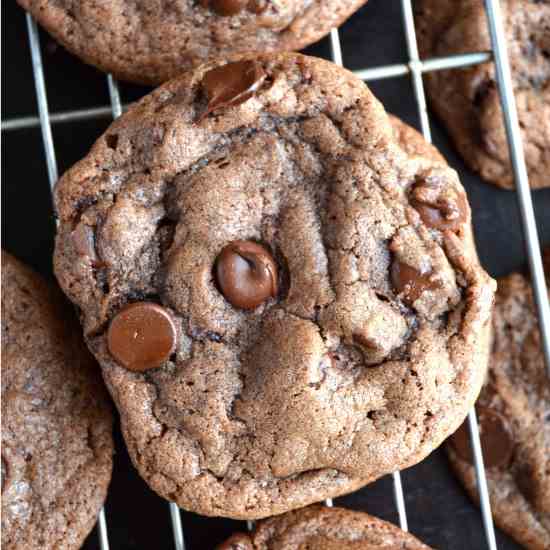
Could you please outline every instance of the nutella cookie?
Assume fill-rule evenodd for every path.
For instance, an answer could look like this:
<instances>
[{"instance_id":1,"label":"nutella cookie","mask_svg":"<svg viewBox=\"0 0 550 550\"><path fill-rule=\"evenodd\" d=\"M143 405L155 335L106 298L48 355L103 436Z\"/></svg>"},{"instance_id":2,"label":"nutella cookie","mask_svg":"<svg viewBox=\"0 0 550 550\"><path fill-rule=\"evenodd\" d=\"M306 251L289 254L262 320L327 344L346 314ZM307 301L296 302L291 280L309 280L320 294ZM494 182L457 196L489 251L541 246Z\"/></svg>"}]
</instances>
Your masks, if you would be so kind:
<instances>
[{"instance_id":1,"label":"nutella cookie","mask_svg":"<svg viewBox=\"0 0 550 550\"><path fill-rule=\"evenodd\" d=\"M77 323L59 291L49 288L41 278L8 254L2 252L2 448L1 452L2 480L2 549L10 550L78 549L95 523L97 515L105 499L111 475L113 447L112 432L112 413L97 365L82 342Z\"/></svg>"},{"instance_id":2,"label":"nutella cookie","mask_svg":"<svg viewBox=\"0 0 550 550\"><path fill-rule=\"evenodd\" d=\"M485 179L503 188L513 188L514 181L493 62L489 62L464 69L432 72L426 75L427 86L433 107L445 124L466 162ZM533 188L550 187L550 1L506 0L500 2L503 13L517 104L530 183ZM491 43L483 0L419 0L416 4L416 16L421 53L424 58L490 50Z\"/></svg>"},{"instance_id":3,"label":"nutella cookie","mask_svg":"<svg viewBox=\"0 0 550 550\"><path fill-rule=\"evenodd\" d=\"M235 534L216 550L299 550L304 549L331 550L430 550L427 546L408 533L387 522L362 512L353 511L342 508L329 508L321 506L312 506L262 521L252 534Z\"/></svg>"},{"instance_id":4,"label":"nutella cookie","mask_svg":"<svg viewBox=\"0 0 550 550\"><path fill-rule=\"evenodd\" d=\"M108 2L61 0L18 0L19 4L31 13L46 30L70 51L86 62L114 75L119 79L146 84L158 84L207 61L245 55L301 49L318 40L340 25L368 0L112 0Z\"/></svg>"},{"instance_id":5,"label":"nutella cookie","mask_svg":"<svg viewBox=\"0 0 550 550\"><path fill-rule=\"evenodd\" d=\"M546 372L533 296L528 280L520 274L513 274L499 281L494 318L494 338L488 378L481 393L477 408L481 439L493 514L498 525L528 549L541 550L550 548L550 382ZM477 490L467 427L463 425L453 436L447 446L452 464L470 494L477 500ZM550 281L550 249L545 253L547 281Z\"/></svg>"},{"instance_id":6,"label":"nutella cookie","mask_svg":"<svg viewBox=\"0 0 550 550\"><path fill-rule=\"evenodd\" d=\"M99 139L87 157L68 171L58 183L55 198L60 221L55 257L56 274L67 295L80 307L86 340L103 367L104 377L119 409L129 453L145 480L160 494L199 514L258 519L353 490L391 471L418 463L459 426L478 394L485 372L494 283L479 266L472 238L468 202L456 174L416 132L389 118L365 85L347 71L325 61L294 54L281 54L195 70L165 85L136 104Z\"/></svg>"}]
</instances>

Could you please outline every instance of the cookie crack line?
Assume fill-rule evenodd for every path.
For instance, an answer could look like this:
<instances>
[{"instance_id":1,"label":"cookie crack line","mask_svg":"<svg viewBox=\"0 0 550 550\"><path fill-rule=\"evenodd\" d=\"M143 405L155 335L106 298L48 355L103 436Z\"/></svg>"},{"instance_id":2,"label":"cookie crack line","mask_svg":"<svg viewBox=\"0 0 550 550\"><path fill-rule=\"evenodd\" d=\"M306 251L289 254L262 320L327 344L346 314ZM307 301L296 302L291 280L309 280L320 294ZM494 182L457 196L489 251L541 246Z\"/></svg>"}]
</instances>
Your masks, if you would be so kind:
<instances>
[{"instance_id":1,"label":"cookie crack line","mask_svg":"<svg viewBox=\"0 0 550 550\"><path fill-rule=\"evenodd\" d=\"M220 135L218 142L212 144L210 151L197 159L182 171L171 174L164 182L167 187L173 184L176 179L194 174L197 169L206 167L213 161L226 154L234 147L233 139L247 136L248 140L243 140L241 145L250 144L251 139L255 137L257 133L261 131L262 122L268 121L274 127L262 130L288 143L293 144L276 130L293 123L302 124L307 121L315 120L321 114L327 116L333 123L334 128L338 130L341 138L350 147L358 149L342 131L334 116L325 108L314 114L309 115L289 116L285 117L268 113L260 113L255 127L241 126L230 131L226 136ZM99 196L95 195L82 196L77 199L74 208L77 214L75 226L86 211L114 193L121 193L125 188L125 183L131 182L133 177L143 172L143 167L138 166L132 171L133 161L129 160L121 164L115 161L113 165L101 166L102 173L109 171L119 172L129 170L127 177L113 190L100 192ZM131 109L139 110L140 106L145 106L149 98L146 96L135 104ZM314 140L308 139L309 145L315 148L320 158L326 154L320 151ZM358 109L358 99L355 104L348 107L346 111ZM151 171L162 170L162 166L154 166L147 169ZM113 123L111 128L116 129L120 121ZM59 215L56 208L56 217L63 221L64 217ZM108 129L105 134L106 140L112 131ZM339 156L335 155L333 160L339 160ZM211 113L211 117L216 118L215 113ZM162 146L161 142L157 147Z\"/></svg>"},{"instance_id":2,"label":"cookie crack line","mask_svg":"<svg viewBox=\"0 0 550 550\"><path fill-rule=\"evenodd\" d=\"M154 405L158 399L159 392L159 384L154 378L147 376L147 382L154 387L157 395L151 407L151 412L161 428L161 432L157 435L150 437L148 441L148 446L165 437L171 431L176 431L185 435L192 440L194 444L199 450L202 456L207 456L200 439L192 437L186 429L181 426L175 427L169 425L158 417L154 411ZM347 473L332 466L308 469L298 473L285 476L277 476L272 474L273 479L272 482L275 483L298 479L301 477L307 477L313 473L329 471L327 472L334 472L338 475L348 477ZM219 475L213 472L210 468L199 465L200 471L193 477L196 479L206 474L211 476L220 482L227 483L226 475ZM176 486L181 486L179 480L169 476L167 472L163 470L162 474L171 479ZM243 471L249 475L250 479L256 479L254 474L244 468ZM232 463L241 459L236 455L232 460L227 469L231 466ZM242 438L250 437L250 433L238 435ZM245 420L239 418L240 421L246 424ZM235 484L240 483L240 480L235 480ZM139 450L136 451L141 454Z\"/></svg>"}]
</instances>

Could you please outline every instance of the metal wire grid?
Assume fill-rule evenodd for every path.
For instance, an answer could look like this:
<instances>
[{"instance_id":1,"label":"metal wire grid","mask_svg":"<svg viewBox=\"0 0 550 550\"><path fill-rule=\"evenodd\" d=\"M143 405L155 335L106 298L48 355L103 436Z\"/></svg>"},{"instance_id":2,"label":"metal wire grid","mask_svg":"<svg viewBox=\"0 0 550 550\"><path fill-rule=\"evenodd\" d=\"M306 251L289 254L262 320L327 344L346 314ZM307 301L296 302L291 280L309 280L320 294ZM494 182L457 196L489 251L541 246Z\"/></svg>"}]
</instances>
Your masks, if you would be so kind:
<instances>
[{"instance_id":1,"label":"metal wire grid","mask_svg":"<svg viewBox=\"0 0 550 550\"><path fill-rule=\"evenodd\" d=\"M506 39L498 0L484 0L492 44L492 51L450 56L420 60L418 51L411 0L401 0L403 21L409 59L408 64L397 64L355 71L356 75L365 81L391 78L410 74L422 132L426 140L431 142L431 134L422 76L425 72L465 67L493 60L495 65L511 159L515 177L517 196L532 278L532 284L540 322L543 351L550 376L550 310L540 251L540 245L527 173L506 45ZM115 119L124 111L117 83L110 74L107 79L111 106L49 114L38 32L35 21L27 14L27 25L38 106L39 117L23 117L2 122L2 130L10 130L40 125L43 139L49 182L52 189L59 176L50 124L98 118L110 115ZM474 456L475 468L487 545L490 550L497 548L475 411L471 409L468 421ZM394 498L401 528L408 531L404 494L399 471L392 474ZM175 550L186 550L180 512L175 503L169 503ZM334 28L329 35L333 62L343 67L343 59L338 30ZM101 550L110 550L105 512L103 508L99 514L97 526ZM253 529L254 522L248 521L247 525L249 530ZM327 499L325 504L332 507L332 499Z\"/></svg>"}]
</instances>

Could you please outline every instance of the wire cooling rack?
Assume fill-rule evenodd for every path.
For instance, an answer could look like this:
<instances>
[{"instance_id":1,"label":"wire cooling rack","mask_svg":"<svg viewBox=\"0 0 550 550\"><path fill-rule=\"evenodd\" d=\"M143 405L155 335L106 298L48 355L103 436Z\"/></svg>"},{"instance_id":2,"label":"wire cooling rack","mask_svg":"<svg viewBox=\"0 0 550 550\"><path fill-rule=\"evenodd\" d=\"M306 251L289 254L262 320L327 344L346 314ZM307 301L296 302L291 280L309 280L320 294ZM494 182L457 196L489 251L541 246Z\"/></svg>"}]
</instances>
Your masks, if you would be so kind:
<instances>
[{"instance_id":1,"label":"wire cooling rack","mask_svg":"<svg viewBox=\"0 0 550 550\"><path fill-rule=\"evenodd\" d=\"M422 75L426 72L462 68L490 61L494 62L515 179L517 196L541 330L543 351L550 377L550 311L540 251L540 245L526 168L506 46L506 41L500 9L499 0L484 0L492 46L491 51L479 52L420 60L418 51L411 0L400 0L409 62L359 70L354 73L365 82L410 75L422 132L426 140L432 142ZM44 147L49 181L51 189L59 177L51 127L53 123L80 121L110 116L117 118L124 110L117 83L110 75L106 76L111 106L54 113L49 113L38 31L35 21L27 14L26 19L38 105L38 117L20 117L2 122L2 131L40 126ZM474 409L467 415L475 462L475 468L486 540L489 550L496 550L497 546L486 481L476 416ZM392 476L393 482L393 496L402 530L409 530L403 490L399 472L394 472ZM172 527L175 550L185 550L184 532L179 508L173 503L168 503ZM101 509L98 519L97 528L101 550L109 550L109 538L105 510ZM329 35L333 62L343 67L342 51L338 30L334 28ZM248 529L253 529L253 522L247 522ZM332 507L332 500L326 500L325 504Z\"/></svg>"}]
</instances>

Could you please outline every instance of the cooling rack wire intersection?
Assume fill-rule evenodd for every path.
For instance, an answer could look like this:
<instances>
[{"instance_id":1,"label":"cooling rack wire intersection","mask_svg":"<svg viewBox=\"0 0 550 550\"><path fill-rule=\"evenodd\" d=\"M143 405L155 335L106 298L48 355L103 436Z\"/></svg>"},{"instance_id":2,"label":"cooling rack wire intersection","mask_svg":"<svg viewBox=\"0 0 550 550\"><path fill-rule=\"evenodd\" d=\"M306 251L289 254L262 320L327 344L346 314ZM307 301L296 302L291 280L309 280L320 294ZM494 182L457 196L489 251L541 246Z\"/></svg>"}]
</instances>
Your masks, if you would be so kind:
<instances>
[{"instance_id":1,"label":"cooling rack wire intersection","mask_svg":"<svg viewBox=\"0 0 550 550\"><path fill-rule=\"evenodd\" d=\"M420 126L425 139L431 143L431 133L422 75L426 72L468 67L489 61L494 62L515 179L524 237L532 276L533 288L538 310L544 356L550 377L550 310L541 257L539 240L523 150L509 62L499 0L484 0L493 51L478 52L421 60L419 56L411 0L401 0L403 23L409 62L359 70L354 73L365 82L409 75L417 107ZM2 132L40 126L43 141L49 184L52 189L58 178L58 170L52 134L52 124L66 123L111 116L115 118L121 115L125 107L121 101L118 84L111 75L106 76L111 105L49 114L38 30L35 22L28 13L26 19L38 107L38 116L21 117L2 121ZM468 416L482 515L488 550L493 550L497 547L476 416L473 408ZM400 473L396 471L392 474L394 499L401 529L408 531L408 526L404 493ZM184 532L179 507L174 503L168 503L172 527L175 550L185 550ZM110 550L105 509L101 508L96 529L101 550ZM338 29L333 29L329 36L332 61L340 66L344 66L343 55ZM247 521L248 530L254 529L254 521ZM326 499L325 504L333 507L332 499Z\"/></svg>"}]
</instances>

